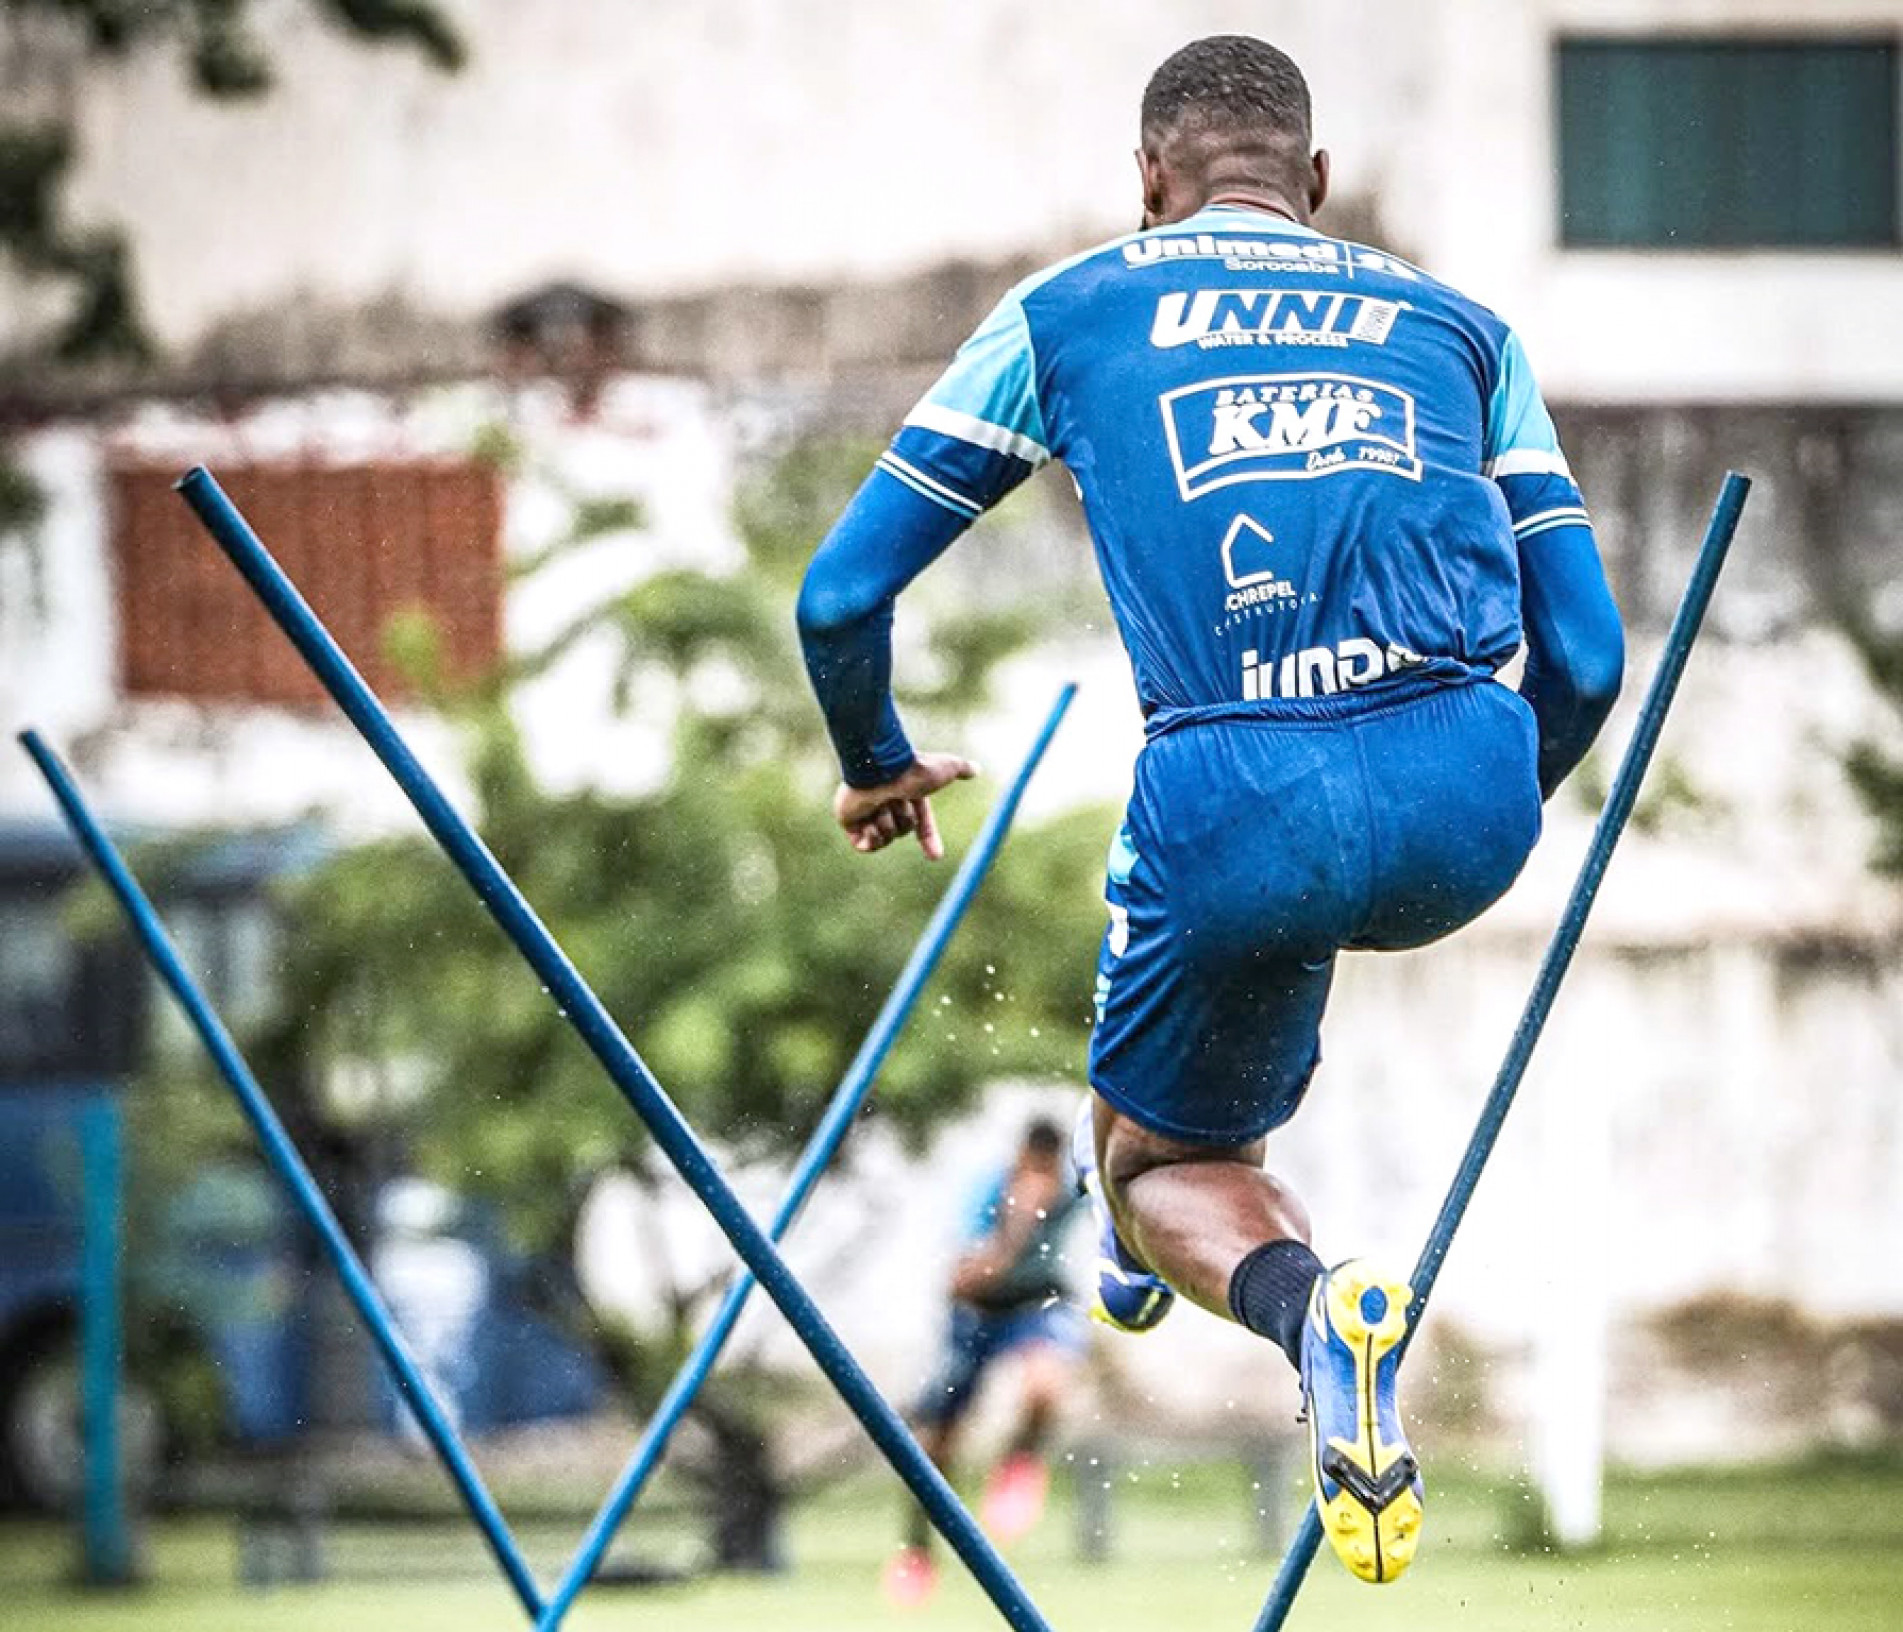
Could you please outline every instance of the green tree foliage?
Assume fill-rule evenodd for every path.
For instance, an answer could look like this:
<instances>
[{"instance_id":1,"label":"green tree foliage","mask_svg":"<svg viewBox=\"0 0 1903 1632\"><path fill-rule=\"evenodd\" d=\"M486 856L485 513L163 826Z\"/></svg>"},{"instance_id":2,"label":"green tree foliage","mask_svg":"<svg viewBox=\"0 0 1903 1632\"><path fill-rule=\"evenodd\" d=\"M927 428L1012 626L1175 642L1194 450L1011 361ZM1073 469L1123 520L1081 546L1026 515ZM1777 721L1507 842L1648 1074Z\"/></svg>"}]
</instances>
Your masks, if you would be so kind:
<instances>
[{"instance_id":1,"label":"green tree foliage","mask_svg":"<svg viewBox=\"0 0 1903 1632\"><path fill-rule=\"evenodd\" d=\"M66 294L64 313L24 356L7 359L11 371L26 375L45 367L149 363L157 350L139 312L132 256L123 234L109 226L76 227L63 213L60 191L77 153L69 106L54 118L10 111L0 102L0 254L24 282L50 284ZM275 76L270 55L253 27L256 0L0 0L0 16L19 29L65 29L91 59L112 60L143 50L174 50L200 93L220 100L256 97L268 92ZM406 44L445 72L462 66L462 41L437 8L423 0L304 0L309 8L355 40ZM0 543L12 534L30 534L43 511L44 497L0 442Z\"/></svg>"},{"instance_id":2,"label":"green tree foliage","mask_svg":"<svg viewBox=\"0 0 1903 1632\"><path fill-rule=\"evenodd\" d=\"M799 662L789 609L812 543L871 460L870 450L820 442L795 448L742 490L735 510L746 559L736 570L657 569L471 691L452 695L433 678L428 630L393 631L423 690L461 725L482 834L693 1123L736 1163L785 1159L805 1142L953 872L906 846L871 859L854 854L829 818L835 767ZM325 1144L399 1146L414 1164L464 1193L489 1198L528 1251L570 1255L584 1199L610 1173L656 1187L665 1176L644 1129L432 842L404 836L342 852L293 891L281 1018L263 1044L268 1080L355 1083L352 1094L305 1100ZM874 1111L915 1141L1004 1075L1079 1079L1086 1040L1108 813L1086 810L1014 834L878 1082ZM672 725L665 778L641 795L549 790L536 776L510 704L579 642L611 641L620 707ZM755 1565L767 1557L785 1483L772 1434L787 1386L730 1362L696 1409L711 1454L685 1464L712 1492L716 1556ZM922 737L956 743L962 722L989 702L999 664L1033 634L1031 619L925 594L927 616L906 622L903 667L927 678L907 709ZM674 1278L661 1327L640 1333L596 1317L583 1324L637 1405L651 1405L691 1341L694 1313L718 1287ZM522 565L530 573L640 518L632 499L576 501L568 534ZM943 795L941 816L954 852L970 839L999 783L990 779ZM1045 698L1023 709L1027 738Z\"/></svg>"},{"instance_id":3,"label":"green tree foliage","mask_svg":"<svg viewBox=\"0 0 1903 1632\"><path fill-rule=\"evenodd\" d=\"M799 662L788 609L820 515L835 511L866 462L864 451L820 444L795 449L743 492L736 508L747 556L743 571L660 570L606 600L471 695L437 698L463 721L483 834L697 1127L742 1159L783 1157L803 1143L952 874L905 847L873 859L852 853L826 813L835 771ZM608 1170L652 1174L645 1132L451 868L426 840L399 837L342 854L299 889L290 911L299 933L287 975L286 1023L321 1075L345 1063L357 1079L388 1082L357 1114L399 1122L419 1161L461 1189L492 1195L530 1247L565 1245L586 1192ZM1005 1075L1078 1076L1086 1036L1106 817L1092 810L1015 835L879 1084L877 1112L914 1138L968 1105L984 1084ZM551 792L535 777L509 705L517 690L578 642L607 635L615 644L617 697L627 711L673 720L669 774L651 793ZM1022 616L939 608L906 656L930 682L907 706L922 735L952 732L989 698L996 666L1032 632ZM973 834L995 780L943 795L942 817L955 846ZM573 545L636 511L599 501L577 509Z\"/></svg>"}]
</instances>

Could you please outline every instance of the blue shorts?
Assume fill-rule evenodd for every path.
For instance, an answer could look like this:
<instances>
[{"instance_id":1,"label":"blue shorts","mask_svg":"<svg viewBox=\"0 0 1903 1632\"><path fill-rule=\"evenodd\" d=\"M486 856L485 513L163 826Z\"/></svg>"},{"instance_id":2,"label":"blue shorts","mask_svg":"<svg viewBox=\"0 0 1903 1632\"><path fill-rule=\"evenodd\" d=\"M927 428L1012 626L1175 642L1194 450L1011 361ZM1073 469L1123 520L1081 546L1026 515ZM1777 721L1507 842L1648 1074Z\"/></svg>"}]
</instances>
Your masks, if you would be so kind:
<instances>
[{"instance_id":1,"label":"blue shorts","mask_svg":"<svg viewBox=\"0 0 1903 1632\"><path fill-rule=\"evenodd\" d=\"M913 1410L914 1420L922 1425L939 1426L958 1418L967 1407L984 1371L996 1360L1013 1351L1039 1344L1052 1344L1073 1355L1081 1355L1087 1346L1087 1327L1077 1309L1059 1299L1047 1303L994 1314L962 1302L952 1303L941 1360Z\"/></svg>"},{"instance_id":2,"label":"blue shorts","mask_svg":"<svg viewBox=\"0 0 1903 1632\"><path fill-rule=\"evenodd\" d=\"M1258 1138L1294 1114L1319 1059L1319 1029L1338 949L1393 950L1425 945L1466 924L1507 891L1541 831L1532 710L1511 689L1487 679L1452 685L1420 677L1383 692L1236 706L1153 736L1139 758L1125 825L1112 849L1107 897L1112 916L1099 959L1091 1087L1122 1114L1151 1131L1184 1141L1232 1147Z\"/></svg>"}]
</instances>

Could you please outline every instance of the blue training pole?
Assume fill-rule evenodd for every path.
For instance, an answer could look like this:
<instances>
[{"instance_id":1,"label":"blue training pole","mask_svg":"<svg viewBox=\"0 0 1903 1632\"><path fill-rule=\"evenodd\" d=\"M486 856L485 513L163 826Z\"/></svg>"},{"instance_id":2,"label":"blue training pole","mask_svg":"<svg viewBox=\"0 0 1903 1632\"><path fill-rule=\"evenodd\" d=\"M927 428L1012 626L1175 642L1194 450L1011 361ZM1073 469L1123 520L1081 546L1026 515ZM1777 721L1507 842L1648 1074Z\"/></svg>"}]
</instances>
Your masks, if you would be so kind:
<instances>
[{"instance_id":1,"label":"blue training pole","mask_svg":"<svg viewBox=\"0 0 1903 1632\"><path fill-rule=\"evenodd\" d=\"M1729 471L1710 519L1694 568L1673 621L1631 739L1601 813L1580 872L1541 965L1530 996L1466 1150L1413 1273L1408 1337L1410 1341L1503 1125L1578 944L1615 847L1631 813L1729 549L1751 484L1745 476ZM1254 1632L1280 1632L1322 1539L1321 1522L1312 1501L1280 1567Z\"/></svg>"},{"instance_id":2,"label":"blue training pole","mask_svg":"<svg viewBox=\"0 0 1903 1632\"><path fill-rule=\"evenodd\" d=\"M318 1236L405 1399L445 1467L531 1620L542 1612L541 1594L499 1511L430 1386L403 1341L361 1261L230 1036L185 967L153 907L84 802L65 767L39 737L30 730L19 738L51 789L78 841L123 911L155 969L179 1004L233 1093L294 1202Z\"/></svg>"},{"instance_id":3,"label":"blue training pole","mask_svg":"<svg viewBox=\"0 0 1903 1632\"><path fill-rule=\"evenodd\" d=\"M1048 1626L995 1548L821 1314L817 1306L733 1191L632 1044L468 822L456 811L398 733L387 712L207 470L197 467L178 483L180 493L398 784L438 843L537 975L555 1002L781 1311L835 1388L927 1512L941 1534L1016 1632L1049 1632Z\"/></svg>"},{"instance_id":4,"label":"blue training pole","mask_svg":"<svg viewBox=\"0 0 1903 1632\"><path fill-rule=\"evenodd\" d=\"M1069 683L1061 691L1010 785L994 806L842 1080L807 1145L768 1229L772 1241L779 1243L800 1214L815 1185L845 1139L891 1047L1000 849L1023 795L1077 690ZM537 1632L553 1632L587 1582L663 1456L671 1436L715 1366L756 1283L754 1275L743 1270L727 1292L710 1325L669 1386L628 1463L548 1601Z\"/></svg>"},{"instance_id":5,"label":"blue training pole","mask_svg":"<svg viewBox=\"0 0 1903 1632\"><path fill-rule=\"evenodd\" d=\"M82 1173L82 1226L80 1264L81 1344L81 1409L83 1448L82 1571L87 1585L123 1586L132 1580L133 1567L118 1416L122 1355L123 1146L120 1108L115 1099L102 1096L83 1109L78 1126Z\"/></svg>"}]
</instances>

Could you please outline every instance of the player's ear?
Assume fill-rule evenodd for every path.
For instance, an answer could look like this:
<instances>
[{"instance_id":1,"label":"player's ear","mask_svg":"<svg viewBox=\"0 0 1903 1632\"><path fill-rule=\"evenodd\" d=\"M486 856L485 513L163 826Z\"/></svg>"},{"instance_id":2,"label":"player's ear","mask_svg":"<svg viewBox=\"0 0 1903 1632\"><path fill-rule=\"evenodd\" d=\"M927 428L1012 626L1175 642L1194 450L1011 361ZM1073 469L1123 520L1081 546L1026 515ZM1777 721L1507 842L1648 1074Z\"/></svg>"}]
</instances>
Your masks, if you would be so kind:
<instances>
[{"instance_id":1,"label":"player's ear","mask_svg":"<svg viewBox=\"0 0 1903 1632\"><path fill-rule=\"evenodd\" d=\"M1161 160L1143 147L1139 147L1134 154L1138 166L1142 196L1142 228L1148 229L1160 223L1164 202L1165 188Z\"/></svg>"},{"instance_id":2,"label":"player's ear","mask_svg":"<svg viewBox=\"0 0 1903 1632\"><path fill-rule=\"evenodd\" d=\"M1308 189L1308 201L1311 214L1321 209L1328 193L1331 168L1330 154L1324 149L1317 149L1311 157L1311 172Z\"/></svg>"}]
</instances>

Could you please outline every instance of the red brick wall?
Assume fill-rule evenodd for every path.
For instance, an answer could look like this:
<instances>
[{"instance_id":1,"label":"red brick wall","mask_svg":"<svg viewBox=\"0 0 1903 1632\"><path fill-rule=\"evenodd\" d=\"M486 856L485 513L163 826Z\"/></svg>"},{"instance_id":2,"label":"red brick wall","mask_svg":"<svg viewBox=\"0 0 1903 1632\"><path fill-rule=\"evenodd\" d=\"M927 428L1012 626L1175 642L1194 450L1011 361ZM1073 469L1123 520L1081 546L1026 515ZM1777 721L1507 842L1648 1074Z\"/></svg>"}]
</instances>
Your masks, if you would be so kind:
<instances>
[{"instance_id":1,"label":"red brick wall","mask_svg":"<svg viewBox=\"0 0 1903 1632\"><path fill-rule=\"evenodd\" d=\"M384 633L393 614L416 610L429 614L437 629L448 678L469 678L494 664L501 654L502 568L500 482L489 465L449 460L411 460L352 466L221 466L218 479L375 690L399 698L405 688L385 656ZM172 488L175 469L125 464L110 472L110 530L120 637L121 684L126 695L314 707L326 701L319 685Z\"/></svg>"}]
</instances>

